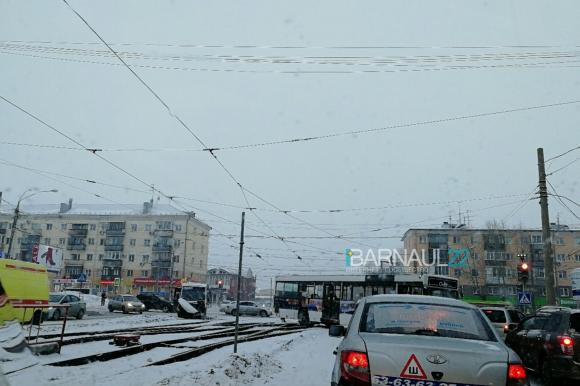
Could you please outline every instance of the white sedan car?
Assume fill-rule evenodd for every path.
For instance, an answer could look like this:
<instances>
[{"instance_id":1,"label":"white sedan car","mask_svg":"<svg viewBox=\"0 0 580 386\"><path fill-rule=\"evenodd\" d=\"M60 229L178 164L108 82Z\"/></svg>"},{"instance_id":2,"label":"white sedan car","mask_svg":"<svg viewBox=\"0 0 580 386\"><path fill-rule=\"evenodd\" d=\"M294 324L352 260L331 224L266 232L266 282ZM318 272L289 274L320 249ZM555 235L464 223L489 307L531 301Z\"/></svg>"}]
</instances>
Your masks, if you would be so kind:
<instances>
[{"instance_id":1,"label":"white sedan car","mask_svg":"<svg viewBox=\"0 0 580 386\"><path fill-rule=\"evenodd\" d=\"M489 321L478 308L459 300L417 295L378 295L362 299L358 304L347 331L343 326L331 326L330 336L345 336L337 349L336 359L331 381L332 386L360 385L409 386L468 386L491 385L523 386L528 384L526 373L517 354L506 346Z\"/></svg>"}]
</instances>

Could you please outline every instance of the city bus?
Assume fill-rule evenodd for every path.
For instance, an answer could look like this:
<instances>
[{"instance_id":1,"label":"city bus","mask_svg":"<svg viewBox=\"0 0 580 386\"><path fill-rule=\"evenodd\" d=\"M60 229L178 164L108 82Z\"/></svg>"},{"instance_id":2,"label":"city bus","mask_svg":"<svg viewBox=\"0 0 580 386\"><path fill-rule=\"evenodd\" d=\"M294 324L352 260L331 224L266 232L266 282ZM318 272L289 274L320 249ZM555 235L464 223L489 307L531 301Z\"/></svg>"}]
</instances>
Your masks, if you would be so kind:
<instances>
[{"instance_id":1,"label":"city bus","mask_svg":"<svg viewBox=\"0 0 580 386\"><path fill-rule=\"evenodd\" d=\"M322 323L328 326L334 324L347 325L354 310L358 300L366 296L381 294L414 294L456 298L460 297L458 279L445 276L425 274L408 274L386 275L300 275L280 276L276 277L274 304L275 312L283 319L297 320L302 325L308 325L314 323Z\"/></svg>"}]
</instances>

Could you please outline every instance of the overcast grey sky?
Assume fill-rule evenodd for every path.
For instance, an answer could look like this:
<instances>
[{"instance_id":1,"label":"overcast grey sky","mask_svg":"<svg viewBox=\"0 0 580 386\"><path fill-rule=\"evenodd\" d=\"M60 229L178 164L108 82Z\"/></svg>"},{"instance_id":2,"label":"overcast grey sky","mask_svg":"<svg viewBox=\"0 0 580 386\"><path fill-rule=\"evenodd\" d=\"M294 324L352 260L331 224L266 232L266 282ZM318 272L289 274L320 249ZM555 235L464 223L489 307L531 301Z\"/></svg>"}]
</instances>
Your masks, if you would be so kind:
<instances>
[{"instance_id":1,"label":"overcast grey sky","mask_svg":"<svg viewBox=\"0 0 580 386\"><path fill-rule=\"evenodd\" d=\"M218 1L70 1L71 5L114 47L210 148L375 128L579 100L580 4L576 1L349 1L228 2ZM473 226L482 226L490 219L505 219L509 225L540 226L539 208L535 200L515 211L537 183L536 148L542 146L548 158L580 144L580 103L564 106L407 127L300 143L219 151L215 154L245 187L283 209L343 209L488 198L469 202L334 213L293 213L318 230L281 213L257 211L270 229L249 212L247 234L274 233L283 236L326 236L330 234L355 234L377 228L393 228L361 235L386 237L382 239L290 239L307 245L288 244L304 258L299 262L282 241L249 238L247 243L264 261L249 252L246 260L267 286L271 274L343 269L343 257L335 254L349 247L397 247L407 226L436 226L446 217L470 210ZM246 207L241 191L207 152L182 150L201 148L197 142L107 50L62 1L0 1L0 94L86 145L102 149L153 148L164 151L105 151L101 154L167 194ZM87 152L0 144L0 158L23 166L145 190L144 186ZM71 185L3 164L0 168L0 188L11 203L28 187L59 188L58 195L37 196L30 203L60 202L69 198L86 203L109 202L74 188L78 187L120 203L140 203L152 195L54 177ZM66 146L76 146L0 99L1 142ZM238 223L241 209L205 203L180 200L219 232L238 234L238 227L204 211ZM550 178L559 193L578 200L578 161ZM211 237L210 265L235 266L238 254L223 237ZM551 200L551 217L570 224L580 224L567 210ZM552 171L580 157L580 150L554 161ZM253 207L273 209L249 194L248 199Z\"/></svg>"}]
</instances>

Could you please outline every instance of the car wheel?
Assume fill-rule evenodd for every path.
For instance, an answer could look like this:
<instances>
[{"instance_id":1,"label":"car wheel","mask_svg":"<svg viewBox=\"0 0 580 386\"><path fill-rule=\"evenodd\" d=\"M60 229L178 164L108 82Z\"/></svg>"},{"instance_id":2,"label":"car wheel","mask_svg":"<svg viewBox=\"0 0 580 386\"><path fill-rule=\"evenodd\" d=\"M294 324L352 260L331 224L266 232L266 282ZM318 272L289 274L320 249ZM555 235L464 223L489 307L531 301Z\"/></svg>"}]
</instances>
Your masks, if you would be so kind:
<instances>
[{"instance_id":1,"label":"car wheel","mask_svg":"<svg viewBox=\"0 0 580 386\"><path fill-rule=\"evenodd\" d=\"M125 307L124 305L122 308L123 315L124 314L128 314L128 312L126 308Z\"/></svg>"},{"instance_id":2,"label":"car wheel","mask_svg":"<svg viewBox=\"0 0 580 386\"><path fill-rule=\"evenodd\" d=\"M114 311L111 305L109 305L108 308L109 312L113 312Z\"/></svg>"},{"instance_id":3,"label":"car wheel","mask_svg":"<svg viewBox=\"0 0 580 386\"><path fill-rule=\"evenodd\" d=\"M60 319L61 315L60 310L59 311L58 309L54 311L52 316L52 320L55 320L56 321Z\"/></svg>"},{"instance_id":4,"label":"car wheel","mask_svg":"<svg viewBox=\"0 0 580 386\"><path fill-rule=\"evenodd\" d=\"M237 311L238 310L235 309L231 310L231 314L232 316L236 316L237 315Z\"/></svg>"},{"instance_id":5,"label":"car wheel","mask_svg":"<svg viewBox=\"0 0 580 386\"><path fill-rule=\"evenodd\" d=\"M267 317L268 315L267 311L263 310L261 310L259 314L259 316L263 317Z\"/></svg>"},{"instance_id":6,"label":"car wheel","mask_svg":"<svg viewBox=\"0 0 580 386\"><path fill-rule=\"evenodd\" d=\"M81 308L77 314L76 318L79 320L83 318L84 316L85 311L82 309Z\"/></svg>"},{"instance_id":7,"label":"car wheel","mask_svg":"<svg viewBox=\"0 0 580 386\"><path fill-rule=\"evenodd\" d=\"M168 306L166 305L162 307L162 311L165 313L168 313L170 310Z\"/></svg>"}]
</instances>

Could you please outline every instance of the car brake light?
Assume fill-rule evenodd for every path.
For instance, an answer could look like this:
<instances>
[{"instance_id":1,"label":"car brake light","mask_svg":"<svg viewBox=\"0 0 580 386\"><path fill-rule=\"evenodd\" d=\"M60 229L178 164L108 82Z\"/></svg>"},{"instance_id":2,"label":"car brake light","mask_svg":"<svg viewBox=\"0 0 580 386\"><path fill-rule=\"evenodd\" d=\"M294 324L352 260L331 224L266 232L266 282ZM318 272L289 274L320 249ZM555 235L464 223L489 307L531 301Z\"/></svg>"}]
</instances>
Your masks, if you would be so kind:
<instances>
[{"instance_id":1,"label":"car brake light","mask_svg":"<svg viewBox=\"0 0 580 386\"><path fill-rule=\"evenodd\" d=\"M370 376L368 356L365 352L349 351L343 351L341 354L341 373L342 377L346 380L354 379L365 382L370 382Z\"/></svg>"},{"instance_id":2,"label":"car brake light","mask_svg":"<svg viewBox=\"0 0 580 386\"><path fill-rule=\"evenodd\" d=\"M568 355L574 355L574 341L571 337L567 336L559 336L558 339L563 354Z\"/></svg>"},{"instance_id":3,"label":"car brake light","mask_svg":"<svg viewBox=\"0 0 580 386\"><path fill-rule=\"evenodd\" d=\"M526 379L526 372L523 366L519 364L510 364L508 370L508 376L509 380L515 380Z\"/></svg>"},{"instance_id":4,"label":"car brake light","mask_svg":"<svg viewBox=\"0 0 580 386\"><path fill-rule=\"evenodd\" d=\"M509 330L509 325L504 325L503 330L505 331L503 332L508 332Z\"/></svg>"}]
</instances>

